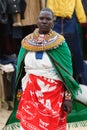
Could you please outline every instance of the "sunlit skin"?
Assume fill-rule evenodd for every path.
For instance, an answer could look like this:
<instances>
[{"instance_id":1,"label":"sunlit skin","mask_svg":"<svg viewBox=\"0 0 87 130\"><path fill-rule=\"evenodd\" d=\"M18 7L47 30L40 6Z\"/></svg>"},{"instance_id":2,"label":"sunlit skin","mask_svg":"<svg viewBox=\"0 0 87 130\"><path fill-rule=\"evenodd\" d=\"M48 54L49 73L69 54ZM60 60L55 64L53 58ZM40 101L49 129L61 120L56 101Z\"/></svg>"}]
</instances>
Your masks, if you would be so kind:
<instances>
[{"instance_id":1,"label":"sunlit skin","mask_svg":"<svg viewBox=\"0 0 87 130\"><path fill-rule=\"evenodd\" d=\"M41 34L45 34L49 33L53 25L53 16L51 12L47 11L41 11L39 15L37 24L39 28L39 33Z\"/></svg>"}]
</instances>

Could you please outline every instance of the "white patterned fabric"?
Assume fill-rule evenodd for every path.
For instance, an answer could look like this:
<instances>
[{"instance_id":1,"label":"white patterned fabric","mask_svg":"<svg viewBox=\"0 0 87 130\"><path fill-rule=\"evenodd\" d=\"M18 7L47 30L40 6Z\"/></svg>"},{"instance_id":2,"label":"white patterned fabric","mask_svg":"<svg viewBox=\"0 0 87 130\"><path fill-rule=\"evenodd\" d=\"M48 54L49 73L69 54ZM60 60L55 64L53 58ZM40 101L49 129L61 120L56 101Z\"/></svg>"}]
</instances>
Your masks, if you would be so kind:
<instances>
[{"instance_id":1,"label":"white patterned fabric","mask_svg":"<svg viewBox=\"0 0 87 130\"><path fill-rule=\"evenodd\" d=\"M28 52L25 57L25 62L24 60L25 64L25 69L26 75L23 77L22 82L22 88L24 91L26 84L26 83L28 80L28 76L29 74L33 74L39 76L44 76L44 77L56 80L60 80L58 76L57 77L56 72L52 65L52 64L49 58L45 52L44 51L42 59L36 59L35 54L35 52Z\"/></svg>"}]
</instances>

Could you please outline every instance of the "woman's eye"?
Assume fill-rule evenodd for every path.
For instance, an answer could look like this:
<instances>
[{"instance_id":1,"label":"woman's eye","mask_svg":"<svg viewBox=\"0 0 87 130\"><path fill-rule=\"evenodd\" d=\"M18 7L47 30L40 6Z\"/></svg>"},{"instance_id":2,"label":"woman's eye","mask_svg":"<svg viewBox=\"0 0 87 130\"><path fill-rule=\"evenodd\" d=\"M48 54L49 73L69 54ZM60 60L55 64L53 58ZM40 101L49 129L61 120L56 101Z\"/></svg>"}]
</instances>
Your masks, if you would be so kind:
<instances>
[{"instance_id":1,"label":"woman's eye","mask_svg":"<svg viewBox=\"0 0 87 130\"><path fill-rule=\"evenodd\" d=\"M40 20L41 20L45 19L41 17Z\"/></svg>"},{"instance_id":2,"label":"woman's eye","mask_svg":"<svg viewBox=\"0 0 87 130\"><path fill-rule=\"evenodd\" d=\"M50 21L52 19L48 18L43 19L45 18L40 18L40 20L45 20Z\"/></svg>"}]
</instances>

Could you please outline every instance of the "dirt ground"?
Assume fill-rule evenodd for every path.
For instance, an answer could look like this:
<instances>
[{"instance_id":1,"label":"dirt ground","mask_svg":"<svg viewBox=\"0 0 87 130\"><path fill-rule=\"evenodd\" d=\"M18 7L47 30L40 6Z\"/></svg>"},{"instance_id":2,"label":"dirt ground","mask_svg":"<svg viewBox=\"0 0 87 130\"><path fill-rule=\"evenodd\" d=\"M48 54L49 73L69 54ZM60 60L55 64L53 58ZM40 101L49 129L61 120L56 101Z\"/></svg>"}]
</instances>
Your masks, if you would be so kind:
<instances>
[{"instance_id":1,"label":"dirt ground","mask_svg":"<svg viewBox=\"0 0 87 130\"><path fill-rule=\"evenodd\" d=\"M3 130L1 129L5 126L6 122L12 111L13 110L8 110L8 109L7 105L4 105L4 107L0 108L0 130Z\"/></svg>"}]
</instances>

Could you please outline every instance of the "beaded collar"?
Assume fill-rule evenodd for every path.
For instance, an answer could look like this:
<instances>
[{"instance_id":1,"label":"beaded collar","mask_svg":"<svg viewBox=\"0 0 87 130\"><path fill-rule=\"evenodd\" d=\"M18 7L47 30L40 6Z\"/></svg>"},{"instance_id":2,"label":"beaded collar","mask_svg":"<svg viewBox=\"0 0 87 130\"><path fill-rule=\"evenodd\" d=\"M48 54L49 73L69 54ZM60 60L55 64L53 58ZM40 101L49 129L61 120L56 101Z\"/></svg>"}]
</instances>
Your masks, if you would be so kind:
<instances>
[{"instance_id":1,"label":"beaded collar","mask_svg":"<svg viewBox=\"0 0 87 130\"><path fill-rule=\"evenodd\" d=\"M58 47L60 45L61 45L64 40L64 37L60 35L54 31L52 30L47 34L39 34L39 29L36 29L35 31L27 36L22 40L22 44L23 48L24 48L30 51L43 51Z\"/></svg>"}]
</instances>

